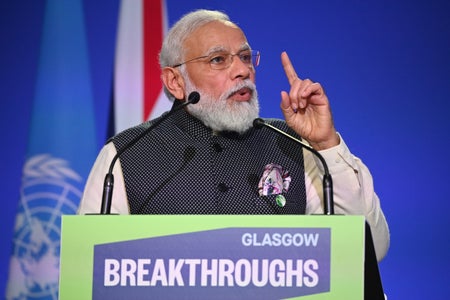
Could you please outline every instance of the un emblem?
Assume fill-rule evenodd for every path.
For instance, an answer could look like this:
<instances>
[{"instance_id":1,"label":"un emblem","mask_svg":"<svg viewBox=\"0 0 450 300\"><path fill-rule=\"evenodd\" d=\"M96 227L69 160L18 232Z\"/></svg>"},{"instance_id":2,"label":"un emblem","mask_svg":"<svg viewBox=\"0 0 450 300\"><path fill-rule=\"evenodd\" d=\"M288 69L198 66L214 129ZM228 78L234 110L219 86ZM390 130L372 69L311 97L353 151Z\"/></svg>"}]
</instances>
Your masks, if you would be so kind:
<instances>
[{"instance_id":1,"label":"un emblem","mask_svg":"<svg viewBox=\"0 0 450 300\"><path fill-rule=\"evenodd\" d=\"M20 203L16 220L14 236L14 248L10 265L10 275L7 290L7 299L58 299L59 260L61 231L60 230L61 218L62 214L75 214L82 194L83 178L70 168L67 161L44 154L31 157L25 164L23 174Z\"/></svg>"}]
</instances>

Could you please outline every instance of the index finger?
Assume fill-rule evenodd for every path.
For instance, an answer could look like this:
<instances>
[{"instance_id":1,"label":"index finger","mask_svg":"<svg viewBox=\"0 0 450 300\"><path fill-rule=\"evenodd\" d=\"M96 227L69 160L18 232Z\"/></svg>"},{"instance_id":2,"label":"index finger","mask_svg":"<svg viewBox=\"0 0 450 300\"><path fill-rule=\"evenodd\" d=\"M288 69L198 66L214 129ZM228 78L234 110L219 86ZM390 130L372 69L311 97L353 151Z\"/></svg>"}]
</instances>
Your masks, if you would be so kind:
<instances>
[{"instance_id":1,"label":"index finger","mask_svg":"<svg viewBox=\"0 0 450 300\"><path fill-rule=\"evenodd\" d=\"M295 80L299 78L291 62L287 53L286 52L282 52L281 57L282 64L287 78L290 84L292 85L294 81Z\"/></svg>"}]
</instances>

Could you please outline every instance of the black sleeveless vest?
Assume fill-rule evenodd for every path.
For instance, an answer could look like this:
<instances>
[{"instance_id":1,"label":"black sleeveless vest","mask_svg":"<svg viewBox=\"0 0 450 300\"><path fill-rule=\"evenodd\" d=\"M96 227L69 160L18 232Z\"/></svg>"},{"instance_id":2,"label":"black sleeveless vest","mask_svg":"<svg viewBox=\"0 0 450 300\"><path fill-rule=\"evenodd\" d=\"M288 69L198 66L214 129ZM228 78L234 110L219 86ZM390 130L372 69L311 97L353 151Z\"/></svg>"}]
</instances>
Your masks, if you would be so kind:
<instances>
[{"instance_id":1,"label":"black sleeveless vest","mask_svg":"<svg viewBox=\"0 0 450 300\"><path fill-rule=\"evenodd\" d=\"M296 143L263 128L259 130L253 129L242 135L227 132L215 134L198 120L181 109L161 123L137 143L122 154L120 160L131 214L305 214L306 198L303 156L301 147ZM277 195L259 196L258 184L263 174L265 166L272 163L279 165L290 174L291 181L288 190L282 193L285 205L276 204ZM155 121L149 121L118 134L112 140L116 149L120 149L151 125ZM282 120L268 119L267 122L299 138Z\"/></svg>"}]
</instances>

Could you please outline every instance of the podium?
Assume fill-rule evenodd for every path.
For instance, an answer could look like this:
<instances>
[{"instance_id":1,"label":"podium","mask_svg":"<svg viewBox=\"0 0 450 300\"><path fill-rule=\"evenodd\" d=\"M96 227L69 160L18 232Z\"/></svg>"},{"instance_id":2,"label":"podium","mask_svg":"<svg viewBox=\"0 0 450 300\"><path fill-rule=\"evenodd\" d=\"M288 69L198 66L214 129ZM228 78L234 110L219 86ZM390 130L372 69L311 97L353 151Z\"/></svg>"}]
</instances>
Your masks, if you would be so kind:
<instances>
[{"instance_id":1,"label":"podium","mask_svg":"<svg viewBox=\"0 0 450 300\"><path fill-rule=\"evenodd\" d=\"M60 277L59 299L72 299L320 299L384 299L370 232L363 216L263 215L88 215L81 216L67 215L62 218Z\"/></svg>"}]
</instances>

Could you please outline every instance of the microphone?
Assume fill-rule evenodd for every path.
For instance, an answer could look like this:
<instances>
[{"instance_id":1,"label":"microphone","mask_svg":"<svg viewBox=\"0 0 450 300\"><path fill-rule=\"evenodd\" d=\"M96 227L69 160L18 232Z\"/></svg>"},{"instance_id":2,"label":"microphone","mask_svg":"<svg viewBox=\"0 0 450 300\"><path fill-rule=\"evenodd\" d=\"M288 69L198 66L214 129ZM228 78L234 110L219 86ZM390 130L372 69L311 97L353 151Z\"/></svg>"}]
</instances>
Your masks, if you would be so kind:
<instances>
[{"instance_id":1,"label":"microphone","mask_svg":"<svg viewBox=\"0 0 450 300\"><path fill-rule=\"evenodd\" d=\"M329 172L327 164L325 160L321 154L311 146L300 140L275 127L267 123L261 118L257 118L253 121L253 125L256 129L260 129L264 126L300 144L304 148L308 150L318 157L322 164L324 169L324 174L322 182L323 191L324 199L324 214L329 215L334 215L334 206L333 193L332 178Z\"/></svg>"},{"instance_id":2,"label":"microphone","mask_svg":"<svg viewBox=\"0 0 450 300\"><path fill-rule=\"evenodd\" d=\"M114 183L113 168L118 158L127 150L133 146L141 139L161 123L174 113L182 109L190 104L194 104L198 103L200 99L200 94L195 91L189 94L187 101L183 103L173 107L170 111L163 115L155 122L149 127L133 139L127 144L119 150L113 158L110 164L108 173L106 175L104 180L102 200L100 214L110 214L111 208L113 188L114 188Z\"/></svg>"}]
</instances>

